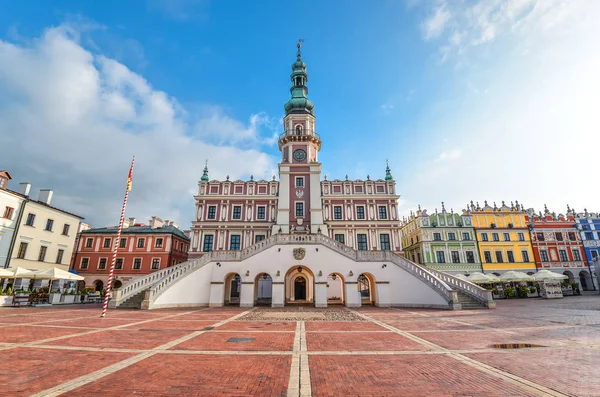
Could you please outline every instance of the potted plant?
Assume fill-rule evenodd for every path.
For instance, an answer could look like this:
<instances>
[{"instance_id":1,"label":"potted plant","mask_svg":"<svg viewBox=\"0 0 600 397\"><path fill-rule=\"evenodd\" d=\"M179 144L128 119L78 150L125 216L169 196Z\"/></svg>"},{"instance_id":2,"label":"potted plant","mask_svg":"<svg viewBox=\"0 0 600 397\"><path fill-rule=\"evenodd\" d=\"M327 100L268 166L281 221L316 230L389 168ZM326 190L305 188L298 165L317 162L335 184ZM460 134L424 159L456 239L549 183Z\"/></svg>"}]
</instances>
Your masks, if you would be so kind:
<instances>
[{"instance_id":1,"label":"potted plant","mask_svg":"<svg viewBox=\"0 0 600 397\"><path fill-rule=\"evenodd\" d=\"M520 298L526 298L528 297L529 289L526 285L519 285L517 291L517 296Z\"/></svg>"},{"instance_id":2,"label":"potted plant","mask_svg":"<svg viewBox=\"0 0 600 397\"><path fill-rule=\"evenodd\" d=\"M505 298L514 298L515 296L515 289L512 287L506 287L503 292Z\"/></svg>"},{"instance_id":3,"label":"potted plant","mask_svg":"<svg viewBox=\"0 0 600 397\"><path fill-rule=\"evenodd\" d=\"M73 293L72 292L64 291L61 297L61 298L60 302L63 303L67 304L71 304L75 302L75 297Z\"/></svg>"},{"instance_id":4,"label":"potted plant","mask_svg":"<svg viewBox=\"0 0 600 397\"><path fill-rule=\"evenodd\" d=\"M12 304L13 298L12 293L12 289L13 288L9 287L5 290L7 291L0 292L0 306L7 306Z\"/></svg>"}]
</instances>

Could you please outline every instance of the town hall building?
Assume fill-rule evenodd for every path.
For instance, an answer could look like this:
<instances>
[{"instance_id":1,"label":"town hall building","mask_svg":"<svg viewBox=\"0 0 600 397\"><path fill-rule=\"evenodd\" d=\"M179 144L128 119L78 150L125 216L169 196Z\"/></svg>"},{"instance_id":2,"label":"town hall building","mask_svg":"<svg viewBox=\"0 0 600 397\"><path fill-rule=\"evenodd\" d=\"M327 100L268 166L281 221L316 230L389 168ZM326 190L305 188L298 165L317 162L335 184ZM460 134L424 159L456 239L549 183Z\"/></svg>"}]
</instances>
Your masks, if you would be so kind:
<instances>
[{"instance_id":1,"label":"town hall building","mask_svg":"<svg viewBox=\"0 0 600 397\"><path fill-rule=\"evenodd\" d=\"M297 59L292 65L290 97L284 107L283 131L279 138L278 145L281 155L278 180L256 180L251 176L249 180L210 180L207 165L197 187L195 219L191 223L189 261L152 274L125 285L115 295L112 304L117 306L129 300L139 300L142 308L185 306L218 306L234 304L246 307L262 304L278 307L300 303L323 307L334 304L356 307L363 305L461 308L461 300L478 300L484 307L492 304L486 291L448 275L415 264L403 258L398 213L398 193L388 164L383 178L359 180L323 178L319 156L323 141L316 128L315 106L308 98L308 75L298 46Z\"/></svg>"}]
</instances>

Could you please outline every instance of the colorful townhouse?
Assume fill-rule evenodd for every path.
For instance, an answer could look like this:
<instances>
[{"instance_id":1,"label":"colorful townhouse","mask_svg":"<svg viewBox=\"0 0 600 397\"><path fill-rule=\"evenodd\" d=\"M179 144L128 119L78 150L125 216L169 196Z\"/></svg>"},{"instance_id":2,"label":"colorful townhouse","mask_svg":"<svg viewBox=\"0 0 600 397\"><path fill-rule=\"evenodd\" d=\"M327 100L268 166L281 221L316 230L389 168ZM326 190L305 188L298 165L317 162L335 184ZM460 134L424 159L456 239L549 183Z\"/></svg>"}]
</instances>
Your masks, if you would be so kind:
<instances>
[{"instance_id":1,"label":"colorful townhouse","mask_svg":"<svg viewBox=\"0 0 600 397\"><path fill-rule=\"evenodd\" d=\"M124 283L141 276L187 261L190 244L190 240L178 227L176 223L153 216L149 224L137 223L135 218L130 218L124 222L115 265L115 276L112 288L119 289ZM77 239L78 243L70 267L85 278L85 286L100 290L104 289L107 283L111 264L114 242L117 235L117 227L93 228L81 231Z\"/></svg>"},{"instance_id":2,"label":"colorful townhouse","mask_svg":"<svg viewBox=\"0 0 600 397\"><path fill-rule=\"evenodd\" d=\"M579 213L575 215L576 224L579 231L585 252L585 257L587 268L579 272L579 282L581 286L585 286L589 289L596 289L600 284L600 278L598 275L600 264L600 213L589 213L586 208L583 213ZM570 211L575 214L574 210Z\"/></svg>"},{"instance_id":3,"label":"colorful townhouse","mask_svg":"<svg viewBox=\"0 0 600 397\"><path fill-rule=\"evenodd\" d=\"M471 215L474 226L484 273L492 273L498 275L511 270L532 273L537 271L532 249L529 230L524 209L517 201L508 207L503 200L501 207L497 207L495 202L492 208L485 200L483 207L470 203L467 213Z\"/></svg>"},{"instance_id":4,"label":"colorful townhouse","mask_svg":"<svg viewBox=\"0 0 600 397\"><path fill-rule=\"evenodd\" d=\"M402 244L405 257L413 262L422 264L433 269L450 273L457 273L466 274L474 272L481 272L481 262L475 238L475 232L472 222L472 216L465 211L461 214L446 210L443 202L439 213L436 208L435 213L429 215L426 210L422 210L420 206L416 213L412 213L408 219L404 219L401 225Z\"/></svg>"},{"instance_id":5,"label":"colorful townhouse","mask_svg":"<svg viewBox=\"0 0 600 397\"><path fill-rule=\"evenodd\" d=\"M525 218L530 228L531 241L536 264L538 270L544 269L567 275L571 281L579 283L581 290L594 290L588 266L585 260L584 248L575 218L575 214L569 209L565 215L551 212L544 205L544 213L540 212L536 214L533 209L528 209Z\"/></svg>"}]
</instances>

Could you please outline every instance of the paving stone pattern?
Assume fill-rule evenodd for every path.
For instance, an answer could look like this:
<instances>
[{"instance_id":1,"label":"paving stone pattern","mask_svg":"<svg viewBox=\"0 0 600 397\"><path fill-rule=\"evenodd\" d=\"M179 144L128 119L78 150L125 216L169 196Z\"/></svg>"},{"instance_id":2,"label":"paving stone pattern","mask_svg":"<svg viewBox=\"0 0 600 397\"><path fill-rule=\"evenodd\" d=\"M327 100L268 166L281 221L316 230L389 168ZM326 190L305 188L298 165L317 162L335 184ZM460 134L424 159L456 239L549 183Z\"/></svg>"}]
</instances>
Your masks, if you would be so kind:
<instances>
[{"instance_id":1,"label":"paving stone pattern","mask_svg":"<svg viewBox=\"0 0 600 397\"><path fill-rule=\"evenodd\" d=\"M536 299L500 301L496 310L453 311L364 307L354 310L339 307L328 309L300 307L246 309L233 307L193 309L182 308L150 311L111 309L105 319L99 319L101 308L97 305L80 305L44 308L0 308L0 348L3 359L0 363L1 396L84 396L95 395L118 396L521 396L600 396L600 309L600 295L587 295L554 301ZM543 346L534 348L496 349L494 344L526 344Z\"/></svg>"}]
</instances>

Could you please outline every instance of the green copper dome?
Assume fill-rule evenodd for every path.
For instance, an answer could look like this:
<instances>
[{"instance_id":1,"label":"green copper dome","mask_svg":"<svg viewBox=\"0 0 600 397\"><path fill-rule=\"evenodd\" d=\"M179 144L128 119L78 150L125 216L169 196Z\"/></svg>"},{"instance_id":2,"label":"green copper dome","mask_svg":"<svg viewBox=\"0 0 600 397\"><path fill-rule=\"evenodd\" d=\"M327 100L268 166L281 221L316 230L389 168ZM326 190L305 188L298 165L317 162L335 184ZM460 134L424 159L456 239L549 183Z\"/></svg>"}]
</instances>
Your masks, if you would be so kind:
<instances>
[{"instance_id":1,"label":"green copper dome","mask_svg":"<svg viewBox=\"0 0 600 397\"><path fill-rule=\"evenodd\" d=\"M307 97L308 93L308 89L306 85L308 78L306 71L306 65L301 58L300 44L298 44L297 60L292 66L292 73L290 77L292 84L290 90L292 97L284 106L284 108L287 116L292 113L308 113L313 115L314 105Z\"/></svg>"},{"instance_id":2,"label":"green copper dome","mask_svg":"<svg viewBox=\"0 0 600 397\"><path fill-rule=\"evenodd\" d=\"M208 160L206 160L205 166L203 172L203 176L202 174L201 181L204 182L208 182L209 180L208 169L207 164Z\"/></svg>"},{"instance_id":3,"label":"green copper dome","mask_svg":"<svg viewBox=\"0 0 600 397\"><path fill-rule=\"evenodd\" d=\"M390 170L388 161L386 159L386 173L385 180L387 181L389 181L393 180L393 177Z\"/></svg>"}]
</instances>

